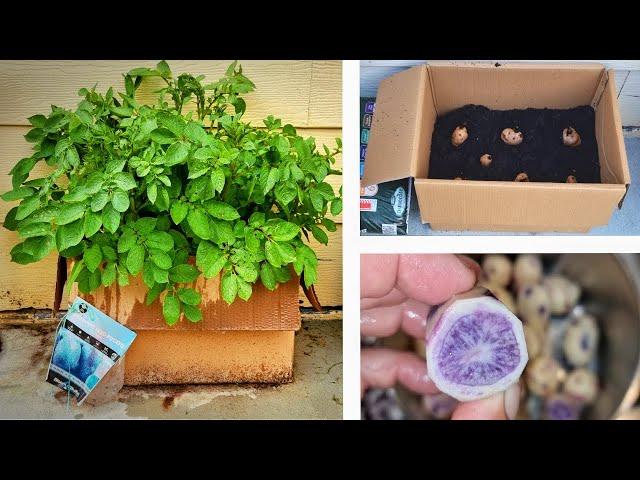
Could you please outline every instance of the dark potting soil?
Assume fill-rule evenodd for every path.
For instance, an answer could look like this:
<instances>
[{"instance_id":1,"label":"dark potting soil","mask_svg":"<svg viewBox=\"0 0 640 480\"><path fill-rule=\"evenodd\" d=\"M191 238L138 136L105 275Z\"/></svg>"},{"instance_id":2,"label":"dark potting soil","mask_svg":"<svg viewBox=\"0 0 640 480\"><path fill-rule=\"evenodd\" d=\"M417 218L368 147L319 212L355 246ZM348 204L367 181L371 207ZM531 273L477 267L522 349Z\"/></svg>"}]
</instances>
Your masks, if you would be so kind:
<instances>
[{"instance_id":1,"label":"dark potting soil","mask_svg":"<svg viewBox=\"0 0 640 480\"><path fill-rule=\"evenodd\" d=\"M452 179L460 177L466 180L484 180L513 181L518 173L525 172L532 182L566 182L568 175L574 175L579 183L600 183L600 169L595 131L595 111L589 105L568 109L534 109L498 111L477 105L467 105L439 117L436 122L432 138L428 177L434 179ZM523 133L523 142L518 146L507 145L501 139L501 131L506 128L513 128ZM577 130L581 137L581 145L574 147L563 146L562 135L563 129L570 126ZM458 125L466 125L469 136L461 146L454 147L451 142L451 134ZM492 163L487 167L480 165L480 157L488 152L492 157Z\"/></svg>"}]
</instances>

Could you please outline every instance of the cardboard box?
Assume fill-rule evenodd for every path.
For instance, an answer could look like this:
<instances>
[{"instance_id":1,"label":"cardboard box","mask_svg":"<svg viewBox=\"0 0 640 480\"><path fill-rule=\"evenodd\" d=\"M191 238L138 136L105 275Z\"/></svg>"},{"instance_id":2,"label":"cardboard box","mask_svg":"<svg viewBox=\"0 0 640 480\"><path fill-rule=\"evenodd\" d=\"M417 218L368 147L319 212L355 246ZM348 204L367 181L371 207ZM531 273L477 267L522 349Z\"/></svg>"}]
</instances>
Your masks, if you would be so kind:
<instances>
[{"instance_id":1,"label":"cardboard box","mask_svg":"<svg viewBox=\"0 0 640 480\"><path fill-rule=\"evenodd\" d=\"M115 284L107 288L102 287L90 295L79 294L75 284L71 294L71 300L79 295L100 310L136 332L137 337L124 358L124 385L245 382L264 383L280 383L292 381L294 337L301 324L298 296L299 280L294 274L290 282L279 285L275 291L269 291L259 283L253 285L253 295L247 303L239 298L229 306L219 295L219 277L205 280L202 276L191 286L202 294L203 320L194 324L183 318L172 327L165 324L159 301L147 306L144 302L147 290L140 276L130 278L130 285L122 287Z\"/></svg>"},{"instance_id":2,"label":"cardboard box","mask_svg":"<svg viewBox=\"0 0 640 480\"><path fill-rule=\"evenodd\" d=\"M363 184L368 185L413 176L422 222L427 223L435 230L457 230L585 232L594 227L607 224L614 208L621 208L630 183L630 178L617 100L614 72L598 64L547 64L468 62L430 62L393 75L382 81L379 88L367 151ZM427 178L432 133L437 116L468 104L477 104L500 110L532 108L569 108L589 104L596 110L596 130L602 184L440 180Z\"/></svg>"}]
</instances>

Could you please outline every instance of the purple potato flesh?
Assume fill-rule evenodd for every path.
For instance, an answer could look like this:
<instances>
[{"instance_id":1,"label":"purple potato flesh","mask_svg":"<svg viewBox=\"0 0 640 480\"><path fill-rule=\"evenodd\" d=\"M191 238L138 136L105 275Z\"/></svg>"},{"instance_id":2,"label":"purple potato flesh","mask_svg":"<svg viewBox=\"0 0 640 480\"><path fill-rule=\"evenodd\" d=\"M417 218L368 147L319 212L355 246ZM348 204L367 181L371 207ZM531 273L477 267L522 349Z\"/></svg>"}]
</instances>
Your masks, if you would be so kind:
<instances>
[{"instance_id":1,"label":"purple potato flesh","mask_svg":"<svg viewBox=\"0 0 640 480\"><path fill-rule=\"evenodd\" d=\"M440 391L460 401L467 401L484 398L505 390L518 381L528 360L528 356L522 323L510 310L492 296L483 288L477 288L469 292L453 297L450 301L435 309L427 327L427 364L428 374Z\"/></svg>"}]
</instances>

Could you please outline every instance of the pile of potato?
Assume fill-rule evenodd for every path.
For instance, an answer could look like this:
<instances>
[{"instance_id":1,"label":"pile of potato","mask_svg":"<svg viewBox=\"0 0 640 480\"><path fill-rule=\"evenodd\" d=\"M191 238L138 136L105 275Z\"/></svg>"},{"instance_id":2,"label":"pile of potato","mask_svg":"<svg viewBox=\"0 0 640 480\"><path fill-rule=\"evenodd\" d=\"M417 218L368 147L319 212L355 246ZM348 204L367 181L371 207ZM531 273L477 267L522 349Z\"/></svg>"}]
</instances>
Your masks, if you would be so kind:
<instances>
[{"instance_id":1,"label":"pile of potato","mask_svg":"<svg viewBox=\"0 0 640 480\"><path fill-rule=\"evenodd\" d=\"M530 405L542 404L540 417L548 419L578 419L585 407L593 403L598 393L598 382L594 366L599 340L599 330L596 319L588 314L574 311L582 293L579 285L558 274L544 276L542 261L538 255L526 254L519 255L513 263L506 255L491 254L482 259L483 278L480 283L488 289L523 321L529 359L521 385L523 396L521 417L530 418ZM554 317L555 332L560 332L560 338L550 330L551 317Z\"/></svg>"}]
</instances>

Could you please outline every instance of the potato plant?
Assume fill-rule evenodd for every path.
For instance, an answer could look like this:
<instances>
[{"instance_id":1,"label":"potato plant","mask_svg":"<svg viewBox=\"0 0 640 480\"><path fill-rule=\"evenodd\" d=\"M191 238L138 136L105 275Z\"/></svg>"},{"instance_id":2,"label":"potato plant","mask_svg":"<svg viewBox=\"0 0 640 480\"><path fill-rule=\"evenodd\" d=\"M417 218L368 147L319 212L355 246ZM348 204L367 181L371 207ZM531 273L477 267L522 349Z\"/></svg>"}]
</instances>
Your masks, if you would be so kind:
<instances>
[{"instance_id":1,"label":"potato plant","mask_svg":"<svg viewBox=\"0 0 640 480\"><path fill-rule=\"evenodd\" d=\"M161 301L164 317L169 326L178 322L182 314L191 322L201 321L201 293L189 286L201 275L209 279L221 274L220 294L227 303L251 298L253 285L259 280L269 291L290 280L292 268L308 288L316 282L318 261L314 250L305 243L312 236L323 245L328 243L327 231L335 231L336 226L326 215L338 215L342 209L341 191L335 192L325 178L342 173L334 168L335 156L341 152L341 139L336 139L337 149L317 148L314 139L299 136L294 127L270 115L259 128L242 120L247 106L242 96L256 88L234 61L220 80L204 84L204 77L185 73L175 76L164 60L154 69L137 67L124 75L124 92L115 93L111 87L103 95L94 88L79 90L82 99L74 111L52 106L50 114L29 117L32 128L24 137L33 144L33 155L18 161L11 171L13 189L1 195L5 201L21 201L5 216L4 227L18 233L23 240L11 249L11 260L23 265L41 260L55 250L63 257L76 259L67 284L77 283L81 294L114 284L129 285L130 277L140 275L148 289L146 303ZM146 105L136 102L136 90L147 77L159 77L164 83L155 105ZM31 171L41 161L49 166L51 172L39 178L30 178ZM186 114L187 105L196 105Z\"/></svg>"}]
</instances>

